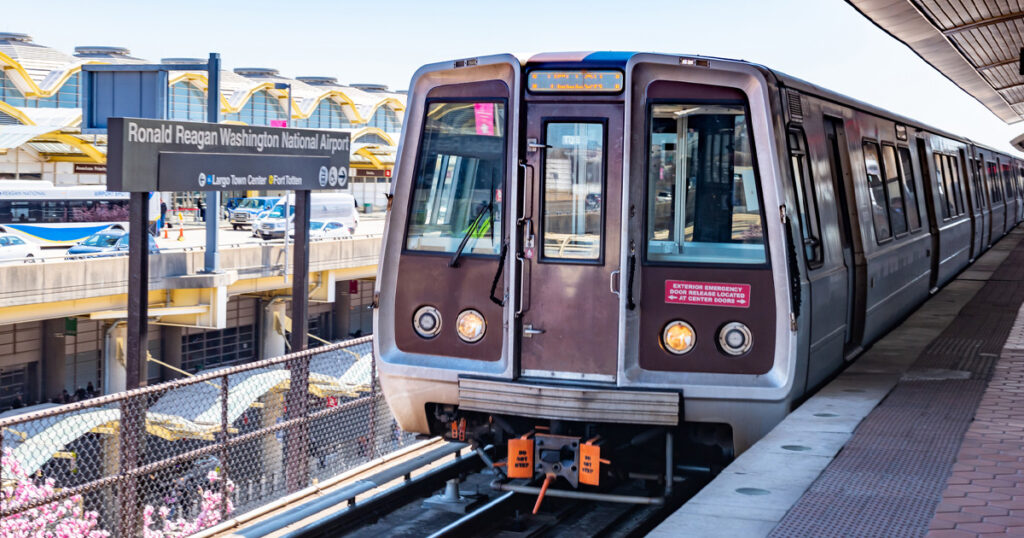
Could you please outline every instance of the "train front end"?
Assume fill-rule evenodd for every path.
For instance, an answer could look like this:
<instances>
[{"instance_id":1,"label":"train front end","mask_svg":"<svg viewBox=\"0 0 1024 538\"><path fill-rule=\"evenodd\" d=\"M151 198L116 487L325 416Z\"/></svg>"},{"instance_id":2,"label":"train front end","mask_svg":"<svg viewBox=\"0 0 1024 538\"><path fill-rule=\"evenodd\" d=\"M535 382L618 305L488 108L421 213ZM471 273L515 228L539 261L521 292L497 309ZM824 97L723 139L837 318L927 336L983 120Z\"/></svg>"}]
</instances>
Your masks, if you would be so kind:
<instances>
[{"instance_id":1,"label":"train front end","mask_svg":"<svg viewBox=\"0 0 1024 538\"><path fill-rule=\"evenodd\" d=\"M491 444L507 452L509 477L561 476L573 486L591 485L628 467L630 474L649 466L664 481L663 451L676 460L726 461L762 435L784 416L796 391L796 327L787 258L784 190L781 185L770 76L763 68L734 61L634 53L540 54L527 59L502 54L423 66L412 79L378 278L374 328L381 385L402 429ZM591 462L613 461L598 471Z\"/></svg>"}]
</instances>

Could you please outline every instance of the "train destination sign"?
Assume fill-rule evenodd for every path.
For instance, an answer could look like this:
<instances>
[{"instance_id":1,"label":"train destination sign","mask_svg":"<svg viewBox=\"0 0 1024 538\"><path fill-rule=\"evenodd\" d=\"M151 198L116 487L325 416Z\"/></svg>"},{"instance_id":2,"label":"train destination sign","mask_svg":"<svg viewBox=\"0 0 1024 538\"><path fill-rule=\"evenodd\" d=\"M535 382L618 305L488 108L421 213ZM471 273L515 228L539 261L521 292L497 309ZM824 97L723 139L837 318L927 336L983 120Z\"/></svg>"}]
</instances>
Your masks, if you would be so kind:
<instances>
[{"instance_id":1,"label":"train destination sign","mask_svg":"<svg viewBox=\"0 0 1024 538\"><path fill-rule=\"evenodd\" d=\"M529 91L541 93L560 92L613 93L620 92L623 88L623 73L616 70L536 70L529 73Z\"/></svg>"},{"instance_id":2,"label":"train destination sign","mask_svg":"<svg viewBox=\"0 0 1024 538\"><path fill-rule=\"evenodd\" d=\"M750 304L751 286L746 284L688 281L666 280L665 287L665 302L672 304L681 304L748 308Z\"/></svg>"},{"instance_id":3,"label":"train destination sign","mask_svg":"<svg viewBox=\"0 0 1024 538\"><path fill-rule=\"evenodd\" d=\"M125 118L111 118L108 124L109 140L107 189L129 192L217 190L312 190L341 188L338 178L347 171L350 161L350 135L343 132Z\"/></svg>"}]
</instances>

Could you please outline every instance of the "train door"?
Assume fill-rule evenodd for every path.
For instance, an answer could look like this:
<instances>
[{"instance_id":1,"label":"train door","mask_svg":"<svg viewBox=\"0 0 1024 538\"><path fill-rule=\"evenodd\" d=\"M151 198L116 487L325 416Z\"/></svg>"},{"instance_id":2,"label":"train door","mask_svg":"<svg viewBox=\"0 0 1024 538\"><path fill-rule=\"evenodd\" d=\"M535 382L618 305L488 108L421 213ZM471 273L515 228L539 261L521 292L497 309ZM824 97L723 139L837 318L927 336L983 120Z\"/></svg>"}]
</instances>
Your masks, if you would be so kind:
<instances>
[{"instance_id":1,"label":"train door","mask_svg":"<svg viewBox=\"0 0 1024 538\"><path fill-rule=\"evenodd\" d=\"M932 292L937 291L937 286L939 271L940 250L939 237L939 223L941 218L936 211L943 211L946 206L944 199L939 202L940 209L937 209L935 193L937 184L941 190L941 180L937 183L933 183L933 178L938 176L938 170L933 175L930 171L934 163L928 156L927 141L923 138L917 138L918 160L920 164L926 202L926 206L931 240L930 257L931 266L929 284L929 288Z\"/></svg>"},{"instance_id":2,"label":"train door","mask_svg":"<svg viewBox=\"0 0 1024 538\"><path fill-rule=\"evenodd\" d=\"M991 200L985 183L983 165L981 158L979 156L971 160L974 167L974 185L977 192L978 200L981 205L982 211L982 224L981 229L983 250L985 250L990 246L992 241L991 234Z\"/></svg>"},{"instance_id":3,"label":"train door","mask_svg":"<svg viewBox=\"0 0 1024 538\"><path fill-rule=\"evenodd\" d=\"M862 262L858 267L858 258L863 259L863 254L859 246L858 228L853 219L857 207L849 201L854 200L848 157L848 147L842 119L825 117L825 131L828 148L829 165L833 190L836 194L843 263L846 269L846 285L847 291L846 312L845 351L848 356L858 348L863 329L863 322L858 314L864 311L864 297L857 284L858 276L863 279L864 267Z\"/></svg>"},{"instance_id":4,"label":"train door","mask_svg":"<svg viewBox=\"0 0 1024 538\"><path fill-rule=\"evenodd\" d=\"M622 105L547 103L529 104L526 117L527 165L524 180L523 250L521 338L521 372L522 376L614 382L617 368L619 304L616 287L619 269L623 134Z\"/></svg>"}]
</instances>

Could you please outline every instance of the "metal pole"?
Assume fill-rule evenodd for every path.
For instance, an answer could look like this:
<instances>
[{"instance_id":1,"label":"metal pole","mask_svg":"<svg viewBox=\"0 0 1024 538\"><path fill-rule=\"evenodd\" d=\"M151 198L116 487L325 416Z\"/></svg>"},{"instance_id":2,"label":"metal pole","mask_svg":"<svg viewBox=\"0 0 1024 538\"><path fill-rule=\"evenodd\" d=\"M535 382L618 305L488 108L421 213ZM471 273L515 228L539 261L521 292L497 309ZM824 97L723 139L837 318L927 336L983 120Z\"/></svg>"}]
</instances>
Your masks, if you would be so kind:
<instances>
[{"instance_id":1,"label":"metal pole","mask_svg":"<svg viewBox=\"0 0 1024 538\"><path fill-rule=\"evenodd\" d=\"M205 224L206 238L206 247L204 259L204 271L208 273L217 273L221 271L218 243L219 245L219 223L220 193L215 191L206 192L206 220ZM213 123L219 123L220 93L220 55L216 53L210 53L208 64L207 121Z\"/></svg>"},{"instance_id":2,"label":"metal pole","mask_svg":"<svg viewBox=\"0 0 1024 538\"><path fill-rule=\"evenodd\" d=\"M285 224L284 231L284 263L283 268L284 282L288 283L288 272L290 257L289 242L289 215L291 207L290 201L291 193L286 192L285 196L284 213Z\"/></svg>"},{"instance_id":3,"label":"metal pole","mask_svg":"<svg viewBox=\"0 0 1024 538\"><path fill-rule=\"evenodd\" d=\"M288 283L289 248L289 232L290 226L289 211L290 207L288 193L286 193L285 210L284 217L285 221L284 226L284 266L283 270L284 278L284 282ZM292 87L290 83L287 86L288 92L287 115L286 127L290 127L290 123L292 116Z\"/></svg>"},{"instance_id":4,"label":"metal pole","mask_svg":"<svg viewBox=\"0 0 1024 538\"><path fill-rule=\"evenodd\" d=\"M308 317L309 275L309 248L308 235L311 205L310 198L310 191L306 190L295 191L296 202L295 207L295 222L294 261L292 299L292 329L290 341L292 352L304 350L307 346Z\"/></svg>"},{"instance_id":5,"label":"metal pole","mask_svg":"<svg viewBox=\"0 0 1024 538\"><path fill-rule=\"evenodd\" d=\"M295 208L296 228L292 298L290 343L292 353L306 349L308 326L308 297L309 263L308 235L310 207L310 193L307 189L295 192ZM307 421L288 429L287 442L287 484L289 492L297 491L307 485L308 466L309 426ZM291 382L288 393L288 419L307 418L308 401L309 357L302 357L293 361L290 365Z\"/></svg>"},{"instance_id":6,"label":"metal pole","mask_svg":"<svg viewBox=\"0 0 1024 538\"><path fill-rule=\"evenodd\" d=\"M149 192L131 192L130 197L129 234L129 281L128 285L126 371L125 388L131 390L140 386L141 366L145 360L148 343L148 272L149 238L148 234Z\"/></svg>"}]
</instances>

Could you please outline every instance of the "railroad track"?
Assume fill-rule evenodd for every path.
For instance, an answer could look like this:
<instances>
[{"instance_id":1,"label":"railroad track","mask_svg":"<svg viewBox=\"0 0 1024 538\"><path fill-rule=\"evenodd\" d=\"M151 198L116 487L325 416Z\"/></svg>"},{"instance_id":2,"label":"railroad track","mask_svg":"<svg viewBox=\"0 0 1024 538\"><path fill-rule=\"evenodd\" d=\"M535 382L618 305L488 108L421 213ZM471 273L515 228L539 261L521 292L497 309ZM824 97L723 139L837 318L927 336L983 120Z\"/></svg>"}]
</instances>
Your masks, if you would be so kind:
<instances>
[{"instance_id":1,"label":"railroad track","mask_svg":"<svg viewBox=\"0 0 1024 538\"><path fill-rule=\"evenodd\" d=\"M400 537L485 535L574 537L581 536L640 536L666 517L707 482L701 473L687 475L683 469L675 476L673 494L667 499L663 499L664 486L656 483L659 477L645 476L635 477L603 493L608 500L629 502L597 502L577 490L549 489L537 514L532 514L540 489L537 484L527 480L508 480L491 465L490 447L474 450L464 443L450 443L434 440L386 464L367 468L330 490L313 497L288 504L235 530L218 535L250 538L265 536L300 538L336 536L375 537L383 535Z\"/></svg>"}]
</instances>

